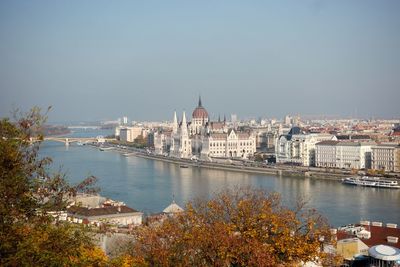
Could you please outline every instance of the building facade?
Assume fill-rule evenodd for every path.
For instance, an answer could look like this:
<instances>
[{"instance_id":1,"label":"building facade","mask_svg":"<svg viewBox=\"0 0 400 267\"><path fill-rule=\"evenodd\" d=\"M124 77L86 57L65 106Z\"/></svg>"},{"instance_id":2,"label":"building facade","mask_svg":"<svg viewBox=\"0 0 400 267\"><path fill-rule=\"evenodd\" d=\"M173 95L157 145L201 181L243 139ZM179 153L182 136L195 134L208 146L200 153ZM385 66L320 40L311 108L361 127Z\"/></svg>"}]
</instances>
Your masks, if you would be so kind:
<instances>
[{"instance_id":1,"label":"building facade","mask_svg":"<svg viewBox=\"0 0 400 267\"><path fill-rule=\"evenodd\" d=\"M339 142L340 141L336 141L330 140L332 141L323 141L316 144L316 150L315 148L316 155L316 159L315 164L317 167L332 168L336 168L337 163L336 160L336 146Z\"/></svg>"},{"instance_id":2,"label":"building facade","mask_svg":"<svg viewBox=\"0 0 400 267\"><path fill-rule=\"evenodd\" d=\"M320 167L336 168L349 169L367 169L371 168L371 153L373 144L370 143L356 142L323 141L316 144L316 162L315 166Z\"/></svg>"},{"instance_id":3,"label":"building facade","mask_svg":"<svg viewBox=\"0 0 400 267\"><path fill-rule=\"evenodd\" d=\"M255 135L250 132L239 131L233 128L229 129L227 125L226 120L210 121L208 113L202 104L201 98L199 98L198 106L193 110L191 123L187 121L186 114L187 113L183 112L181 123L178 123L176 112L174 114L171 131L158 132L154 134L154 139L155 153L167 155L179 158L197 158L205 160L212 160L213 157L234 158L250 158L256 151L256 144Z\"/></svg>"},{"instance_id":4,"label":"building facade","mask_svg":"<svg viewBox=\"0 0 400 267\"><path fill-rule=\"evenodd\" d=\"M209 134L208 138L205 138L203 144L201 153L203 158L212 157L235 158L248 158L253 155L256 151L256 143L255 136L249 133L243 132L238 132L233 129L229 129L228 133L213 133Z\"/></svg>"},{"instance_id":5,"label":"building facade","mask_svg":"<svg viewBox=\"0 0 400 267\"><path fill-rule=\"evenodd\" d=\"M142 127L117 127L119 132L119 137L121 141L130 142L134 142L135 139L139 136L143 134L143 130Z\"/></svg>"},{"instance_id":6,"label":"building facade","mask_svg":"<svg viewBox=\"0 0 400 267\"><path fill-rule=\"evenodd\" d=\"M277 143L275 146L275 150L277 163L282 163L299 165L306 166L315 166L315 145L319 142L327 140L333 141L337 139L335 136L328 134L315 134L317 133L308 134L302 133L300 127L293 127L287 135L282 135L277 139Z\"/></svg>"},{"instance_id":7,"label":"building facade","mask_svg":"<svg viewBox=\"0 0 400 267\"><path fill-rule=\"evenodd\" d=\"M371 168L375 170L382 170L392 172L400 172L400 146L393 144L382 144L372 147L371 162Z\"/></svg>"}]
</instances>

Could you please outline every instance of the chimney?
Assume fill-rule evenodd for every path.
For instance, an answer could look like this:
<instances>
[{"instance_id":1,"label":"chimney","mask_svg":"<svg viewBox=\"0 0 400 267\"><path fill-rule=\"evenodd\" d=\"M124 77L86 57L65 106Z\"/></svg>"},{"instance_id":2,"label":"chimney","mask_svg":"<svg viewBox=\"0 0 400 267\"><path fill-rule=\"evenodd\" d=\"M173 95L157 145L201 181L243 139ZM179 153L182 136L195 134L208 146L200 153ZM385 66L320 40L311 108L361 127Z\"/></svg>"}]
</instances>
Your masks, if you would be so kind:
<instances>
[{"instance_id":1,"label":"chimney","mask_svg":"<svg viewBox=\"0 0 400 267\"><path fill-rule=\"evenodd\" d=\"M387 236L387 242L390 243L397 243L398 241L398 237L391 236Z\"/></svg>"}]
</instances>

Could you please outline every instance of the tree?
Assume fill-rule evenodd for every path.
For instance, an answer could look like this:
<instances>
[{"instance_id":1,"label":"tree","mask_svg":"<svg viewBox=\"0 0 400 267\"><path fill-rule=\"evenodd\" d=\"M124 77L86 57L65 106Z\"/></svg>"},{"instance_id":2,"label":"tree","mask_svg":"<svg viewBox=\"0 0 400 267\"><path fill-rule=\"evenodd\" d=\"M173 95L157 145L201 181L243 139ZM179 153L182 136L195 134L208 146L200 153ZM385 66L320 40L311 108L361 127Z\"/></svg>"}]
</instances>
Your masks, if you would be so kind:
<instances>
[{"instance_id":1,"label":"tree","mask_svg":"<svg viewBox=\"0 0 400 267\"><path fill-rule=\"evenodd\" d=\"M326 220L313 209L306 209L303 202L299 202L295 209L290 209L282 205L279 193L267 193L261 189L241 188L242 189L226 190L218 194L211 200L194 201L186 205L186 212L166 220L160 225L141 227L137 232L137 241L130 246L127 253L144 265L159 266L296 266L302 262L322 260L325 256L321 251L321 236L326 241L330 240L330 232Z\"/></svg>"},{"instance_id":2,"label":"tree","mask_svg":"<svg viewBox=\"0 0 400 267\"><path fill-rule=\"evenodd\" d=\"M142 148L146 146L147 146L147 141L148 143L147 137L145 138L144 139L143 135L139 135L134 141L134 144L138 145L138 147L142 147Z\"/></svg>"},{"instance_id":3,"label":"tree","mask_svg":"<svg viewBox=\"0 0 400 267\"><path fill-rule=\"evenodd\" d=\"M40 144L43 139L40 129L47 117L41 115L40 109L34 108L25 115L17 114L14 122L7 118L0 119L0 266L15 266L19 265L30 266L71 266L80 261L85 262L85 255L97 251L93 243L89 232L84 228L55 220L48 212L53 211L60 211L65 209L68 197L74 195L79 191L92 192L97 190L93 187L96 177L89 177L76 186L71 186L67 183L63 174L50 175L48 168L51 163L51 158L39 158L38 153ZM100 257L94 257L93 264L101 263Z\"/></svg>"}]
</instances>

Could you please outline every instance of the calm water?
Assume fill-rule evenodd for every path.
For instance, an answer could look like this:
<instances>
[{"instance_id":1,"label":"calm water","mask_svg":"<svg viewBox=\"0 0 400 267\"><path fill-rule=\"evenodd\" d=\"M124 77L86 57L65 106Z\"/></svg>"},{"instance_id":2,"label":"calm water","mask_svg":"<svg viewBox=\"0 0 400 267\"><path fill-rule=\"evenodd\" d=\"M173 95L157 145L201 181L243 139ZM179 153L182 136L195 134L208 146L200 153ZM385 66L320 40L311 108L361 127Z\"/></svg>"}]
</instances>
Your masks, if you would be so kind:
<instances>
[{"instance_id":1,"label":"calm water","mask_svg":"<svg viewBox=\"0 0 400 267\"><path fill-rule=\"evenodd\" d=\"M94 175L99 178L99 185L101 189L101 194L116 200L124 201L127 205L147 213L160 212L171 202L173 194L177 203L182 206L188 201L196 197L210 197L212 193L227 187L246 185L263 188L269 191L276 191L280 193L285 204L293 205L299 197L306 198L309 206L317 209L328 218L333 227L356 222L362 219L396 223L400 223L400 190L355 187L343 185L339 182L313 178L279 177L274 176L242 173L194 168L181 169L178 165L134 157L126 157L115 151L101 151L89 146L78 146L73 144L66 148L63 143L46 142L42 145L41 154L52 157L54 162L53 167L56 171L61 166L72 183L76 183L88 175ZM81 131L71 134L75 136L97 136L100 131ZM104 131L100 133L107 136L108 132Z\"/></svg>"}]
</instances>

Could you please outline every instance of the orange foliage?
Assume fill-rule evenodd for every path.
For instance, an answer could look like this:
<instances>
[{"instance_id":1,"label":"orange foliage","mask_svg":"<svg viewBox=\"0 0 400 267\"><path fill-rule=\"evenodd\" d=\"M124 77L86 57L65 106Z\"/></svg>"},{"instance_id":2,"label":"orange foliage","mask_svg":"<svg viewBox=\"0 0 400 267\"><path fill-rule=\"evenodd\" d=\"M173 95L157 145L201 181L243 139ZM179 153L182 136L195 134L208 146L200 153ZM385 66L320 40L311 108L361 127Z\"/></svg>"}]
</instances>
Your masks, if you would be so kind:
<instances>
[{"instance_id":1,"label":"orange foliage","mask_svg":"<svg viewBox=\"0 0 400 267\"><path fill-rule=\"evenodd\" d=\"M160 225L149 226L139 229L137 233L137 241L131 249L130 254L144 260L143 265L172 266L262 266L296 265L301 262L314 261L321 257L320 249L321 243L319 239L323 236L326 241L330 240L329 228L325 220L314 210L306 210L301 201L294 210L283 207L278 194L268 194L261 190L253 190L249 188L225 191L215 196L211 201L196 201L188 204L185 212L173 218L166 220Z\"/></svg>"}]
</instances>

